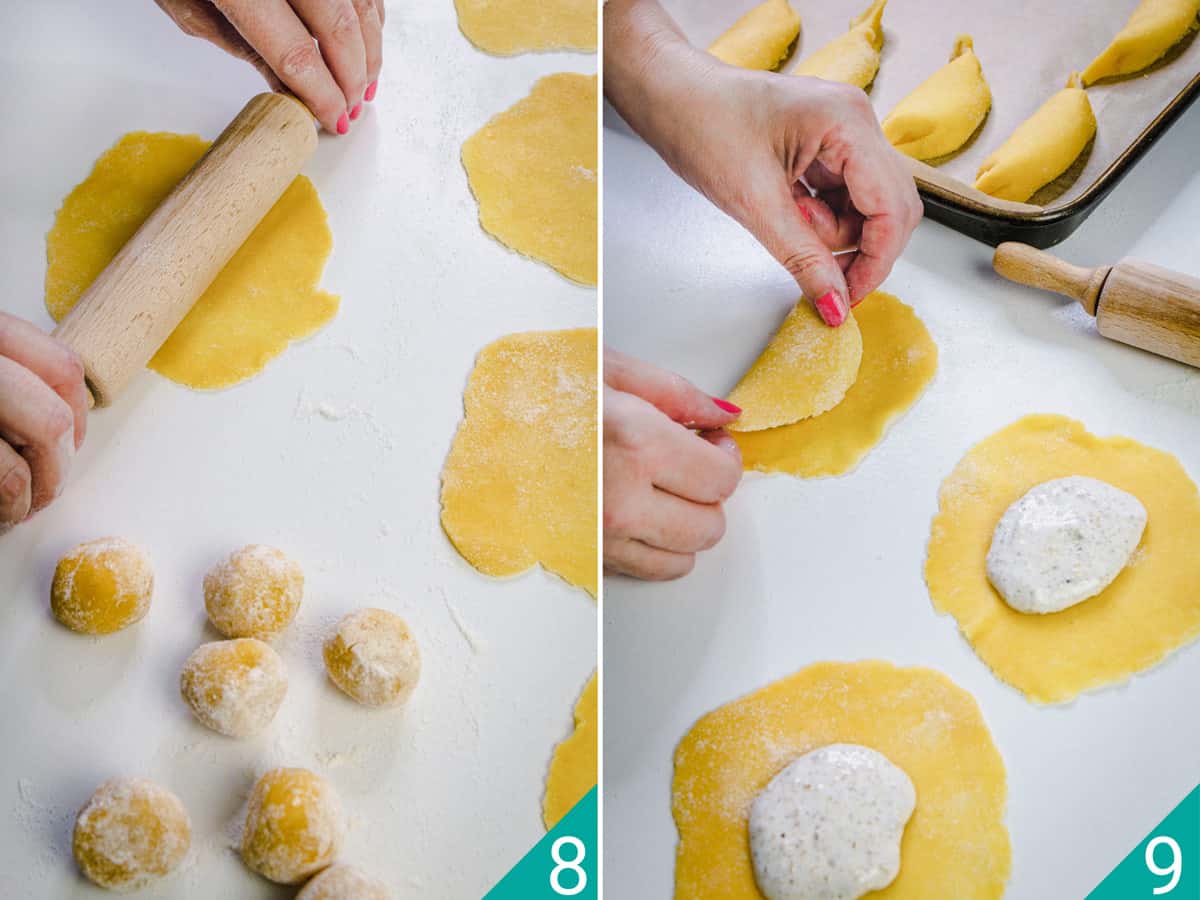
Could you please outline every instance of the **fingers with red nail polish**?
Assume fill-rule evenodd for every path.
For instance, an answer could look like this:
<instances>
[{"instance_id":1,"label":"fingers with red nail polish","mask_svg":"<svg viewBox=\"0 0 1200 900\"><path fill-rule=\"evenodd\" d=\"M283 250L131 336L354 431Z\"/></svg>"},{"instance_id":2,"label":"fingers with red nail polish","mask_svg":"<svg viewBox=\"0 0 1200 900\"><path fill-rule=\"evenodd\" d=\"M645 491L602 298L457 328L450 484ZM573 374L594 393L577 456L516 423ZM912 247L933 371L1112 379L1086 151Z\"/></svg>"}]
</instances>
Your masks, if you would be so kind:
<instances>
[{"instance_id":1,"label":"fingers with red nail polish","mask_svg":"<svg viewBox=\"0 0 1200 900\"><path fill-rule=\"evenodd\" d=\"M378 79L369 84L364 94L364 100L371 103L375 98L378 85Z\"/></svg>"},{"instance_id":2,"label":"fingers with red nail polish","mask_svg":"<svg viewBox=\"0 0 1200 900\"><path fill-rule=\"evenodd\" d=\"M349 117L347 113L343 112L336 122L336 131L338 135L345 135L349 130Z\"/></svg>"}]
</instances>

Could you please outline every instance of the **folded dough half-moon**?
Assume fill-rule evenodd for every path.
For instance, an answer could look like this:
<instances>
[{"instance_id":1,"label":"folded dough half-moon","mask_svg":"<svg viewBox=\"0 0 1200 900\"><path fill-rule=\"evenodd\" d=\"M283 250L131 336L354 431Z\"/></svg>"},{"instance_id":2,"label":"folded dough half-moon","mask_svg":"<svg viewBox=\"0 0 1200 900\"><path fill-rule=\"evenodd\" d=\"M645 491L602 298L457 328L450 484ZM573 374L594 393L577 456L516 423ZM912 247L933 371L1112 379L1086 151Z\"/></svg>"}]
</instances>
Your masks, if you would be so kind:
<instances>
[{"instance_id":1,"label":"folded dough half-moon","mask_svg":"<svg viewBox=\"0 0 1200 900\"><path fill-rule=\"evenodd\" d=\"M799 16L792 8L787 0L767 0L747 12L711 44L707 51L727 64L750 69L774 70L783 62L799 34L801 23Z\"/></svg>"},{"instance_id":2,"label":"folded dough half-moon","mask_svg":"<svg viewBox=\"0 0 1200 900\"><path fill-rule=\"evenodd\" d=\"M871 7L851 21L849 30L814 53L793 69L791 74L809 76L845 83L866 89L874 80L880 64L880 54L883 44L882 17L887 0L875 0Z\"/></svg>"},{"instance_id":3,"label":"folded dough half-moon","mask_svg":"<svg viewBox=\"0 0 1200 900\"><path fill-rule=\"evenodd\" d=\"M1195 26L1200 9L1200 0L1142 0L1125 25L1104 51L1099 54L1082 73L1082 84L1087 86L1103 78L1132 74L1149 66L1160 58Z\"/></svg>"},{"instance_id":4,"label":"folded dough half-moon","mask_svg":"<svg viewBox=\"0 0 1200 900\"><path fill-rule=\"evenodd\" d=\"M1078 73L1072 73L1065 88L1053 95L1029 118L1016 128L1007 140L985 160L977 173L975 188L994 197L1024 203L1037 191L1067 170L1096 134L1096 120Z\"/></svg>"},{"instance_id":5,"label":"folded dough half-moon","mask_svg":"<svg viewBox=\"0 0 1200 900\"><path fill-rule=\"evenodd\" d=\"M991 106L991 93L969 35L957 39L949 62L934 73L899 103L882 123L884 134L895 148L912 158L925 160L947 155L961 148L984 120Z\"/></svg>"}]
</instances>

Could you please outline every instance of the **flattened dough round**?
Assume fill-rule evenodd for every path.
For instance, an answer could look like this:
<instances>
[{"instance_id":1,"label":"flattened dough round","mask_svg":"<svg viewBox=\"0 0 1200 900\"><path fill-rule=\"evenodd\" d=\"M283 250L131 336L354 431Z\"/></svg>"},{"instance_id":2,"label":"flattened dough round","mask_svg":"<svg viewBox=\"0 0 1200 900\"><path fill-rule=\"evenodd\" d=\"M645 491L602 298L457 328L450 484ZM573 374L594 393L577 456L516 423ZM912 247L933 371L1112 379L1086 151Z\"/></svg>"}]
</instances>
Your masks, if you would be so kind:
<instances>
[{"instance_id":1,"label":"flattened dough round","mask_svg":"<svg viewBox=\"0 0 1200 900\"><path fill-rule=\"evenodd\" d=\"M838 405L824 414L789 425L750 433L734 433L746 470L785 473L806 478L840 475L852 470L880 440L890 423L916 401L937 370L937 347L914 310L892 295L874 291L854 311L861 332L862 358L856 379Z\"/></svg>"},{"instance_id":2,"label":"flattened dough round","mask_svg":"<svg viewBox=\"0 0 1200 900\"><path fill-rule=\"evenodd\" d=\"M507 56L531 51L564 50L595 51L597 44L597 10L594 0L455 0L460 28L474 45L488 53Z\"/></svg>"},{"instance_id":3,"label":"flattened dough round","mask_svg":"<svg viewBox=\"0 0 1200 900\"><path fill-rule=\"evenodd\" d=\"M325 212L310 180L299 175L278 200L149 363L149 367L175 382L197 389L219 389L237 384L260 372L293 341L307 337L325 325L337 312L340 299L317 288L332 242ZM134 232L206 151L210 143L198 137L166 133L130 132L100 157L90 175L65 198L47 238L46 307L55 321L61 320Z\"/></svg>"},{"instance_id":4,"label":"flattened dough round","mask_svg":"<svg viewBox=\"0 0 1200 900\"><path fill-rule=\"evenodd\" d=\"M598 781L598 742L597 727L598 721L597 680L594 672L574 708L574 732L556 747L549 769L543 806L543 818L547 830L552 829Z\"/></svg>"},{"instance_id":5,"label":"flattened dough round","mask_svg":"<svg viewBox=\"0 0 1200 900\"><path fill-rule=\"evenodd\" d=\"M709 46L708 52L728 64L750 69L775 70L784 60L798 37L801 25L800 18L787 0L766 0L753 8L739 19Z\"/></svg>"},{"instance_id":6,"label":"flattened dough round","mask_svg":"<svg viewBox=\"0 0 1200 900\"><path fill-rule=\"evenodd\" d=\"M789 424L818 415L836 406L857 377L862 356L862 339L859 326L852 314L841 327L833 328L826 325L809 302L802 298L785 319L762 353L728 396L728 400L742 409L742 414L729 428L734 431L755 431Z\"/></svg>"},{"instance_id":7,"label":"flattened dough round","mask_svg":"<svg viewBox=\"0 0 1200 900\"><path fill-rule=\"evenodd\" d=\"M464 558L483 573L494 576L514 576L538 564L596 596L597 586L597 331L593 328L514 334L493 342L480 352L464 393L464 418L457 431L442 473L441 520L447 535Z\"/></svg>"},{"instance_id":8,"label":"flattened dough round","mask_svg":"<svg viewBox=\"0 0 1200 900\"><path fill-rule=\"evenodd\" d=\"M1123 681L1200 635L1200 555L1196 551L1196 536L1200 531L1200 492L1174 456L1124 437L1099 438L1087 432L1081 422L1057 415L1027 416L973 446L941 485L924 573L935 609L954 615L964 636L995 675L1038 703L1068 702L1084 690ZM1008 507L1039 482L1077 474L1102 480L1137 497L1147 510L1148 520L1139 549L1123 572L1102 592L1083 603L1057 613L1032 617L1009 608L987 579L986 558L995 526Z\"/></svg>"},{"instance_id":9,"label":"flattened dough round","mask_svg":"<svg viewBox=\"0 0 1200 900\"><path fill-rule=\"evenodd\" d=\"M528 96L491 120L463 144L462 156L472 191L478 202L482 227L512 250L547 263L575 282L594 286L597 282L597 77L561 72L539 79Z\"/></svg>"},{"instance_id":10,"label":"flattened dough round","mask_svg":"<svg viewBox=\"0 0 1200 900\"><path fill-rule=\"evenodd\" d=\"M900 668L883 661L817 663L707 714L692 727L676 749L672 810L678 831L675 898L719 897L725 900L762 900L755 881L748 839L748 816L755 797L785 766L804 753L834 743L856 743L880 752L907 774L916 787L917 806L903 834L900 875L885 889L870 896L886 900L927 900L932 897L953 897L957 900L988 900L1002 896L1010 867L1010 845L1004 822L1006 779L1004 765L973 697L939 672L924 668Z\"/></svg>"}]
</instances>

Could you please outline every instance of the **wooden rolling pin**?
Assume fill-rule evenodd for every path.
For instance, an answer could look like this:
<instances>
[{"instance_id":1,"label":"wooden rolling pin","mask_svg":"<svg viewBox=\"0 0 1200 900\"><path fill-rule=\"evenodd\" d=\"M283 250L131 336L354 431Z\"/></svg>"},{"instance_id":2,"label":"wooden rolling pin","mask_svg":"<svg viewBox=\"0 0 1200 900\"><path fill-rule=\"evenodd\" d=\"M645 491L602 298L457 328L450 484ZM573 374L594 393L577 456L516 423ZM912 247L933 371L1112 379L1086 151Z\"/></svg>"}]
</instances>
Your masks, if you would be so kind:
<instances>
[{"instance_id":1,"label":"wooden rolling pin","mask_svg":"<svg viewBox=\"0 0 1200 900\"><path fill-rule=\"evenodd\" d=\"M95 406L108 406L157 351L290 184L318 145L312 114L294 98L268 92L252 98L195 165L100 274L53 333L75 350L83 361L88 386Z\"/></svg>"},{"instance_id":2,"label":"wooden rolling pin","mask_svg":"<svg viewBox=\"0 0 1200 900\"><path fill-rule=\"evenodd\" d=\"M1050 254L1021 243L1005 242L996 248L992 265L999 274L1015 282L1056 292L1077 299L1087 312L1096 317L1099 331L1103 336L1200 368L1200 279L1128 258L1114 265L1090 269L1072 265Z\"/></svg>"}]
</instances>

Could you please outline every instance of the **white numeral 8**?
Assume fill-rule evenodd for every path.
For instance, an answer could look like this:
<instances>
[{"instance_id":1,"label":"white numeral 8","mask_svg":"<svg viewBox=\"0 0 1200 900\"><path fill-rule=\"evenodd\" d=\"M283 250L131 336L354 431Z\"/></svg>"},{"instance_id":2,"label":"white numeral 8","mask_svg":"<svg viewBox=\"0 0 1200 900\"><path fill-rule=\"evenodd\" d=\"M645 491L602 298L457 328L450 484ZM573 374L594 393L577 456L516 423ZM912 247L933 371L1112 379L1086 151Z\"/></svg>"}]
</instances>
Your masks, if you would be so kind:
<instances>
[{"instance_id":1,"label":"white numeral 8","mask_svg":"<svg viewBox=\"0 0 1200 900\"><path fill-rule=\"evenodd\" d=\"M551 856L555 866L550 875L550 884L556 895L563 896L574 896L582 892L587 887L587 874L580 866L586 855L586 848L581 840L572 836L565 836L557 839L552 845ZM561 880L563 871L572 872L576 879L574 885L568 888L563 886ZM562 858L562 849L565 845L574 848L574 857L569 861Z\"/></svg>"},{"instance_id":2,"label":"white numeral 8","mask_svg":"<svg viewBox=\"0 0 1200 900\"><path fill-rule=\"evenodd\" d=\"M1181 850L1178 844L1173 838L1166 836L1157 836L1148 843L1145 852L1145 864L1150 872L1158 876L1171 876L1169 882L1153 889L1153 895L1161 895L1171 892L1177 885L1181 877L1182 869L1182 859ZM1171 852L1171 862L1165 867L1158 865L1155 859L1155 852L1159 846L1167 846Z\"/></svg>"}]
</instances>

